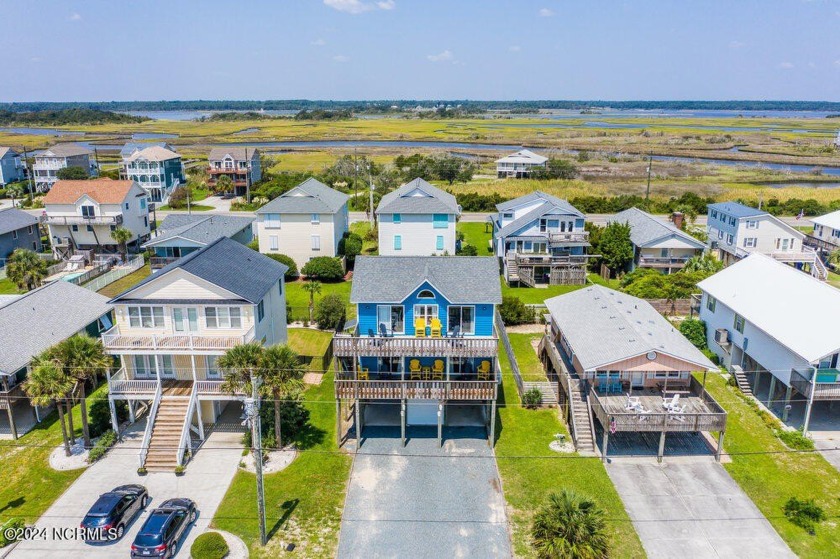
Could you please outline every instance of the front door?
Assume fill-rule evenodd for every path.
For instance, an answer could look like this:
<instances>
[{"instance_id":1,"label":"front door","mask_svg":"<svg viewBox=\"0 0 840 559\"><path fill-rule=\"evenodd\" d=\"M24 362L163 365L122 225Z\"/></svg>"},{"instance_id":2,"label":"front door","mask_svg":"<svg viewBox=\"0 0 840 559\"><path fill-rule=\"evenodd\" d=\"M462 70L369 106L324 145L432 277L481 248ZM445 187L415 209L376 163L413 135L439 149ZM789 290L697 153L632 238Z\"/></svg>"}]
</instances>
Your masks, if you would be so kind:
<instances>
[{"instance_id":1,"label":"front door","mask_svg":"<svg viewBox=\"0 0 840 559\"><path fill-rule=\"evenodd\" d=\"M644 379L645 375L641 372L633 372L631 379L631 388L644 388Z\"/></svg>"},{"instance_id":2,"label":"front door","mask_svg":"<svg viewBox=\"0 0 840 559\"><path fill-rule=\"evenodd\" d=\"M194 333L198 331L198 312L196 307L176 307L172 309L173 328L176 333Z\"/></svg>"}]
</instances>

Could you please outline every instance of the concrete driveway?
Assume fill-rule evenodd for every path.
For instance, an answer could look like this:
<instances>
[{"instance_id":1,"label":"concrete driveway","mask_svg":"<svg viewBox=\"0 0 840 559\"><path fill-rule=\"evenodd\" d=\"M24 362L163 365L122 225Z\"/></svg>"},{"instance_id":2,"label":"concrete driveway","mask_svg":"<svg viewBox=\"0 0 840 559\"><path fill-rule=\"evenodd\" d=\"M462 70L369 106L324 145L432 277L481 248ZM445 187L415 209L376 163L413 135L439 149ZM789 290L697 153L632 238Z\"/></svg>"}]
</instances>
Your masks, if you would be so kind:
<instances>
[{"instance_id":1,"label":"concrete driveway","mask_svg":"<svg viewBox=\"0 0 840 559\"><path fill-rule=\"evenodd\" d=\"M364 442L354 461L341 526L338 557L416 558L463 557L511 557L504 501L493 452L488 446L484 429L461 428L445 430L444 448L438 448L435 429L409 428L412 437L405 448L401 446L398 429L383 427L366 427Z\"/></svg>"},{"instance_id":2,"label":"concrete driveway","mask_svg":"<svg viewBox=\"0 0 840 559\"><path fill-rule=\"evenodd\" d=\"M708 458L671 458L662 465L647 459L617 459L607 466L607 470L632 520L633 524L650 559L734 558L745 559L751 558L770 559L796 557L762 514L721 465Z\"/></svg>"},{"instance_id":3,"label":"concrete driveway","mask_svg":"<svg viewBox=\"0 0 840 559\"><path fill-rule=\"evenodd\" d=\"M178 553L177 557L189 557L189 549L195 537L206 530L232 480L241 459L241 433L213 432L188 466L183 476L177 476L173 473L157 472L140 477L136 472L138 465L138 448L141 442L145 425L144 419L131 427L123 442L118 444L102 459L87 469L79 478L46 512L36 524L37 527L56 527L75 528L100 494L122 484L137 483L145 485L152 499L151 503L126 530L124 537L120 541L110 544L88 545L81 541L23 541L9 554L12 559L42 559L75 557L96 558L128 557L133 540L151 510L168 498L185 497L195 500L199 513L198 521L190 530Z\"/></svg>"}]
</instances>

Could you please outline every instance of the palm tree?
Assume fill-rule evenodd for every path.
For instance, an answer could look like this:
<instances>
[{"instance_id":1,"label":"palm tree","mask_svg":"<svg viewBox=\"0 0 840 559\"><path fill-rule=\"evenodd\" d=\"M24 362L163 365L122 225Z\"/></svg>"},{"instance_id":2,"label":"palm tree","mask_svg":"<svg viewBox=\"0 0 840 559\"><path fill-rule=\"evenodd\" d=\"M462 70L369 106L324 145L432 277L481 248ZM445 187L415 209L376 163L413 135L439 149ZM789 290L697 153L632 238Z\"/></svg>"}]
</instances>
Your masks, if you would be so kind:
<instances>
[{"instance_id":1,"label":"palm tree","mask_svg":"<svg viewBox=\"0 0 840 559\"><path fill-rule=\"evenodd\" d=\"M75 383L74 379L70 378L58 364L42 355L34 361L31 370L23 384L23 389L34 405L43 407L55 402L58 412L66 455L70 456L71 452L67 429L65 424L63 403L62 401L72 389Z\"/></svg>"},{"instance_id":2,"label":"palm tree","mask_svg":"<svg viewBox=\"0 0 840 559\"><path fill-rule=\"evenodd\" d=\"M717 259L710 253L705 253L700 255L694 256L688 260L683 268L683 272L701 272L710 275L723 269L724 266L722 261Z\"/></svg>"},{"instance_id":3,"label":"palm tree","mask_svg":"<svg viewBox=\"0 0 840 559\"><path fill-rule=\"evenodd\" d=\"M258 374L261 366L265 348L258 341L236 346L230 349L217 360L217 366L225 375L221 390L234 394L244 392L248 395L252 390L252 382L254 375Z\"/></svg>"},{"instance_id":4,"label":"palm tree","mask_svg":"<svg viewBox=\"0 0 840 559\"><path fill-rule=\"evenodd\" d=\"M127 258L127 244L133 236L133 232L125 227L119 226L111 232L111 237L118 243L121 256L124 262Z\"/></svg>"},{"instance_id":5,"label":"palm tree","mask_svg":"<svg viewBox=\"0 0 840 559\"><path fill-rule=\"evenodd\" d=\"M48 350L48 355L63 368L67 375L76 380L80 388L82 428L85 448L90 448L91 444L89 431L86 401L86 383L101 374L105 373L111 363L111 359L107 355L100 340L84 335L75 335L57 344Z\"/></svg>"},{"instance_id":6,"label":"palm tree","mask_svg":"<svg viewBox=\"0 0 840 559\"><path fill-rule=\"evenodd\" d=\"M226 193L231 190L233 186L233 182L231 178L227 175L223 175L218 178L213 186L213 191L218 194L222 194Z\"/></svg>"},{"instance_id":7,"label":"palm tree","mask_svg":"<svg viewBox=\"0 0 840 559\"><path fill-rule=\"evenodd\" d=\"M303 285L302 289L308 293L309 293L309 319L310 323L313 319L314 303L314 298L316 294L320 294L322 286L320 282L316 281L309 281Z\"/></svg>"},{"instance_id":8,"label":"palm tree","mask_svg":"<svg viewBox=\"0 0 840 559\"><path fill-rule=\"evenodd\" d=\"M840 249L836 249L830 253L827 259L827 263L835 268L840 267Z\"/></svg>"},{"instance_id":9,"label":"palm tree","mask_svg":"<svg viewBox=\"0 0 840 559\"><path fill-rule=\"evenodd\" d=\"M272 399L274 406L274 418L276 443L278 448L282 448L281 423L281 406L282 400L300 391L303 386L304 369L301 364L296 353L289 347L285 345L278 345L267 348L264 352L261 369L263 382L261 389L264 395Z\"/></svg>"},{"instance_id":10,"label":"palm tree","mask_svg":"<svg viewBox=\"0 0 840 559\"><path fill-rule=\"evenodd\" d=\"M34 252L30 250L18 248L12 254L6 261L6 270L7 276L20 290L31 290L37 288L47 275L47 263L43 260Z\"/></svg>"},{"instance_id":11,"label":"palm tree","mask_svg":"<svg viewBox=\"0 0 840 559\"><path fill-rule=\"evenodd\" d=\"M599 559L608 557L608 540L605 531L604 512L591 500L564 489L561 493L551 493L548 497L548 501L535 515L531 530L533 545L540 559Z\"/></svg>"},{"instance_id":12,"label":"palm tree","mask_svg":"<svg viewBox=\"0 0 840 559\"><path fill-rule=\"evenodd\" d=\"M25 192L24 188L21 183L15 183L6 187L6 194L12 198L12 207L16 207L16 198L22 198Z\"/></svg>"}]
</instances>

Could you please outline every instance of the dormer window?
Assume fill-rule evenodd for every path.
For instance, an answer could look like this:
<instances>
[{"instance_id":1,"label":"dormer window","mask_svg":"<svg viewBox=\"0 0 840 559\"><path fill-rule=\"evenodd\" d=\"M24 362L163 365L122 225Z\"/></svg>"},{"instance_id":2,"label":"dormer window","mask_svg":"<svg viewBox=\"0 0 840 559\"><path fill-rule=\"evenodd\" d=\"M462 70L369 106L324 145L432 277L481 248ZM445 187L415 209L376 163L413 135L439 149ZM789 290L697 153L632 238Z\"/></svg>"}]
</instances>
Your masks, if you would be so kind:
<instances>
[{"instance_id":1,"label":"dormer window","mask_svg":"<svg viewBox=\"0 0 840 559\"><path fill-rule=\"evenodd\" d=\"M91 205L84 205L82 206L81 207L81 212L82 216L86 218L90 218L95 217L95 207Z\"/></svg>"},{"instance_id":2,"label":"dormer window","mask_svg":"<svg viewBox=\"0 0 840 559\"><path fill-rule=\"evenodd\" d=\"M423 290L418 293L417 298L420 299L434 299L435 297L434 293L432 291L428 290Z\"/></svg>"}]
</instances>

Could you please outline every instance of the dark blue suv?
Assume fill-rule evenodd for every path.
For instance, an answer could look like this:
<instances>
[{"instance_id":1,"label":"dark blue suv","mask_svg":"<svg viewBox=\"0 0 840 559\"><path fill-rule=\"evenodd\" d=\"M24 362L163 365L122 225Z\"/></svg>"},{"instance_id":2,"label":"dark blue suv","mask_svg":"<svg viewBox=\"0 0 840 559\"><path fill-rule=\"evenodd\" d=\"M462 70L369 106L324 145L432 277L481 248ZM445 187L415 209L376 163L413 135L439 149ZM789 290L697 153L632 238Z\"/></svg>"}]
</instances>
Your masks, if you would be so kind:
<instances>
[{"instance_id":1,"label":"dark blue suv","mask_svg":"<svg viewBox=\"0 0 840 559\"><path fill-rule=\"evenodd\" d=\"M131 546L131 558L135 559L148 557L161 558L173 557L177 551L179 543L185 535L190 524L195 522L197 515L195 504L192 500L181 498L166 500L150 513Z\"/></svg>"},{"instance_id":2,"label":"dark blue suv","mask_svg":"<svg viewBox=\"0 0 840 559\"><path fill-rule=\"evenodd\" d=\"M122 538L126 526L130 524L149 503L150 498L145 487L133 484L120 486L107 493L101 495L87 513L79 526L86 531L87 541L112 541Z\"/></svg>"}]
</instances>

